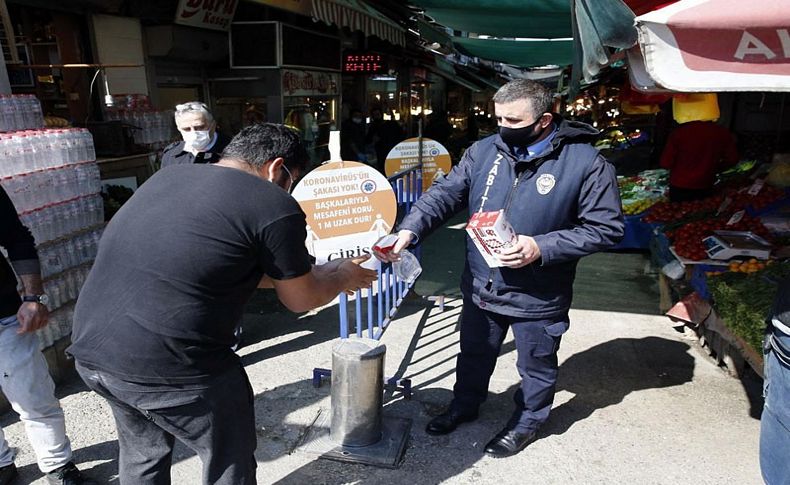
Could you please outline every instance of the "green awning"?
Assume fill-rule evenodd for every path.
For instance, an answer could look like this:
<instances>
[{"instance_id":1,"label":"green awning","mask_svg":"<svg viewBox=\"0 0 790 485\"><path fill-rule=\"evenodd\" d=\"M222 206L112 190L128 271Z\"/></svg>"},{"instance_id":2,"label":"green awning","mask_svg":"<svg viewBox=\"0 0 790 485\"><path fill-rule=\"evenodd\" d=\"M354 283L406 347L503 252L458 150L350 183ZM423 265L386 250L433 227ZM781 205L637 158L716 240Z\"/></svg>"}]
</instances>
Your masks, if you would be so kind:
<instances>
[{"instance_id":1,"label":"green awning","mask_svg":"<svg viewBox=\"0 0 790 485\"><path fill-rule=\"evenodd\" d=\"M504 83L504 81L499 81L478 73L472 69L462 66L456 66L456 70L461 74L468 76L482 86L487 86L497 91Z\"/></svg>"},{"instance_id":2,"label":"green awning","mask_svg":"<svg viewBox=\"0 0 790 485\"><path fill-rule=\"evenodd\" d=\"M353 31L359 30L369 36L376 36L395 45L406 46L405 31L403 27L362 0L312 0L312 16L316 19L320 20L329 25L335 24L339 27L346 27Z\"/></svg>"},{"instance_id":3,"label":"green awning","mask_svg":"<svg viewBox=\"0 0 790 485\"><path fill-rule=\"evenodd\" d=\"M424 9L426 14L441 24L456 30L499 37L554 38L568 38L572 37L570 4L570 0L409 0L409 2Z\"/></svg>"},{"instance_id":4,"label":"green awning","mask_svg":"<svg viewBox=\"0 0 790 485\"><path fill-rule=\"evenodd\" d=\"M429 71L449 81L468 89L473 92L479 92L483 90L481 87L459 76L454 70L450 72L438 66L430 65L425 64L424 67Z\"/></svg>"},{"instance_id":5,"label":"green awning","mask_svg":"<svg viewBox=\"0 0 790 485\"><path fill-rule=\"evenodd\" d=\"M461 52L470 56L515 65L521 67L530 67L550 65L566 66L573 63L573 40L531 40L525 41L484 39L453 37L452 41L454 46Z\"/></svg>"}]
</instances>

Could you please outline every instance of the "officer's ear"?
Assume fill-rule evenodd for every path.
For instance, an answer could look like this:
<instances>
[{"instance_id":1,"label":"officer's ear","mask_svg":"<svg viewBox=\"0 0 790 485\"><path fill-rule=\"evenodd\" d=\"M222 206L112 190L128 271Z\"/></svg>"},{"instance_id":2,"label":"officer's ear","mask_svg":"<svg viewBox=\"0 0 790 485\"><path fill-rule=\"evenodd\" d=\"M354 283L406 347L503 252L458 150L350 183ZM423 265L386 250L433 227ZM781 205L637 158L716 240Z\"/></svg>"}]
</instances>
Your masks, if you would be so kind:
<instances>
[{"instance_id":1,"label":"officer's ear","mask_svg":"<svg viewBox=\"0 0 790 485\"><path fill-rule=\"evenodd\" d=\"M553 119L553 115L552 114L547 112L548 113L543 113L543 115L541 115L540 122L540 127L544 129L550 125Z\"/></svg>"}]
</instances>

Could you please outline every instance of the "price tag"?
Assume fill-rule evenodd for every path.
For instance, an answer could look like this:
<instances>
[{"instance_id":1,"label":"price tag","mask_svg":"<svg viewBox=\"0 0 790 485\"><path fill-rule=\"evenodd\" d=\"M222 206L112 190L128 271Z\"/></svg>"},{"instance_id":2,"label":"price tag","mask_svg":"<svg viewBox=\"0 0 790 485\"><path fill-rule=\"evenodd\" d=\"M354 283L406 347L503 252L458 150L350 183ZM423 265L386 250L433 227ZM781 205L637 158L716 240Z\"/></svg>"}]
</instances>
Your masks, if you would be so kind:
<instances>
[{"instance_id":1,"label":"price tag","mask_svg":"<svg viewBox=\"0 0 790 485\"><path fill-rule=\"evenodd\" d=\"M765 184L765 180L763 179L759 179L754 182L754 184L749 188L748 193L749 195L754 196L758 194L761 190Z\"/></svg>"},{"instance_id":2,"label":"price tag","mask_svg":"<svg viewBox=\"0 0 790 485\"><path fill-rule=\"evenodd\" d=\"M741 221L745 213L745 210L740 210L732 215L726 225L728 226L736 224Z\"/></svg>"},{"instance_id":3,"label":"price tag","mask_svg":"<svg viewBox=\"0 0 790 485\"><path fill-rule=\"evenodd\" d=\"M728 196L724 199L717 210L716 214L717 216L724 212L731 204L732 202L732 198Z\"/></svg>"}]
</instances>

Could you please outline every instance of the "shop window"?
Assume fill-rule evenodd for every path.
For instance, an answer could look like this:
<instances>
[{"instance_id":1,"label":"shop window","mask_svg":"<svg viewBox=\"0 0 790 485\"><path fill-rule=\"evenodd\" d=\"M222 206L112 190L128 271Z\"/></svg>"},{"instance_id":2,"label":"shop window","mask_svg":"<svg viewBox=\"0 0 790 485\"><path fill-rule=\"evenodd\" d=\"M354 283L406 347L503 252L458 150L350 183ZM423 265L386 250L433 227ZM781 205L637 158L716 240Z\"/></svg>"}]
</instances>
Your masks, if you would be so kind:
<instances>
[{"instance_id":1,"label":"shop window","mask_svg":"<svg viewBox=\"0 0 790 485\"><path fill-rule=\"evenodd\" d=\"M233 23L231 27L230 41L231 47L231 67L237 68L244 67L269 67L278 66L278 35L276 22L251 22L247 23Z\"/></svg>"},{"instance_id":2,"label":"shop window","mask_svg":"<svg viewBox=\"0 0 790 485\"><path fill-rule=\"evenodd\" d=\"M317 67L331 69L340 69L341 65L340 52L340 40L336 37L328 36L283 24L282 29L282 65L288 66Z\"/></svg>"},{"instance_id":3,"label":"shop window","mask_svg":"<svg viewBox=\"0 0 790 485\"><path fill-rule=\"evenodd\" d=\"M284 123L298 130L310 156L312 165L316 166L329 159L328 145L329 141L329 132L337 129L337 104L338 98L334 96L290 96L284 98L285 104L284 108L285 114Z\"/></svg>"}]
</instances>

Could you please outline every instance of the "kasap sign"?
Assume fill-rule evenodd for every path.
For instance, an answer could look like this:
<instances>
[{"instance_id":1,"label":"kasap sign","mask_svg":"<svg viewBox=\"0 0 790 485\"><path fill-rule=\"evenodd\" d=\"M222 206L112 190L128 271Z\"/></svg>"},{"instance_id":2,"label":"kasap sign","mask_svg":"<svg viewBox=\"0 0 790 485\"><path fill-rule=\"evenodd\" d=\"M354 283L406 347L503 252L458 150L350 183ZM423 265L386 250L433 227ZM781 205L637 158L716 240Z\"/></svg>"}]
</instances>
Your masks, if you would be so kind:
<instances>
[{"instance_id":1,"label":"kasap sign","mask_svg":"<svg viewBox=\"0 0 790 485\"><path fill-rule=\"evenodd\" d=\"M423 192L427 191L433 182L450 171L452 167L451 158L447 149L437 141L427 138L423 138L422 155L422 170ZM396 145L388 154L385 163L385 171L388 177L418 165L419 138L410 138Z\"/></svg>"},{"instance_id":2,"label":"kasap sign","mask_svg":"<svg viewBox=\"0 0 790 485\"><path fill-rule=\"evenodd\" d=\"M230 24L234 16L238 0L180 0L176 13L175 23L194 27L225 31L229 30Z\"/></svg>"},{"instance_id":3,"label":"kasap sign","mask_svg":"<svg viewBox=\"0 0 790 485\"><path fill-rule=\"evenodd\" d=\"M337 258L356 257L370 253L370 248L379 238L390 233L395 222L397 209L395 194L386 178L376 170L364 164L345 161L324 164L306 175L295 188L293 195L306 215L307 229L306 247L320 265ZM371 261L368 266L374 266L376 261Z\"/></svg>"}]
</instances>

